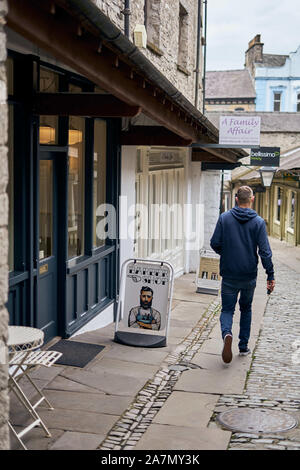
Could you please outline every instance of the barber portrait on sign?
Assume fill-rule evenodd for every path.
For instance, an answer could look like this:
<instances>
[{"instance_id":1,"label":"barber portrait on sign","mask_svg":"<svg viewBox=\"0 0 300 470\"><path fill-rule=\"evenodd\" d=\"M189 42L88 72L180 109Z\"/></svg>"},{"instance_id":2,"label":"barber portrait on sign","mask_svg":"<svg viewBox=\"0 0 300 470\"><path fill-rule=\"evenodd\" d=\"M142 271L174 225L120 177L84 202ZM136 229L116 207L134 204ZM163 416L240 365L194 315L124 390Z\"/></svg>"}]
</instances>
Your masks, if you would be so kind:
<instances>
[{"instance_id":1,"label":"barber portrait on sign","mask_svg":"<svg viewBox=\"0 0 300 470\"><path fill-rule=\"evenodd\" d=\"M161 324L161 314L157 310L152 307L153 295L153 291L149 286L145 286L141 288L140 295L140 305L132 308L129 313L128 320L128 326L130 327L155 330L160 330Z\"/></svg>"}]
</instances>

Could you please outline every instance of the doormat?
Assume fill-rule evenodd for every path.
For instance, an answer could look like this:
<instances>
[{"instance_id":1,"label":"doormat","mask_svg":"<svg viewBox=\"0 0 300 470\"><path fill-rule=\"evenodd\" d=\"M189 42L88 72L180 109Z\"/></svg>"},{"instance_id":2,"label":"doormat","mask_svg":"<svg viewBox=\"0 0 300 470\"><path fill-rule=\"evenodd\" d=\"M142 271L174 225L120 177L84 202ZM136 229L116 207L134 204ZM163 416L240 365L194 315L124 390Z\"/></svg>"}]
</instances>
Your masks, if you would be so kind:
<instances>
[{"instance_id":1,"label":"doormat","mask_svg":"<svg viewBox=\"0 0 300 470\"><path fill-rule=\"evenodd\" d=\"M105 348L105 346L62 339L61 339L50 348L49 350L57 351L62 353L62 356L57 360L55 364L57 364L83 368Z\"/></svg>"}]
</instances>

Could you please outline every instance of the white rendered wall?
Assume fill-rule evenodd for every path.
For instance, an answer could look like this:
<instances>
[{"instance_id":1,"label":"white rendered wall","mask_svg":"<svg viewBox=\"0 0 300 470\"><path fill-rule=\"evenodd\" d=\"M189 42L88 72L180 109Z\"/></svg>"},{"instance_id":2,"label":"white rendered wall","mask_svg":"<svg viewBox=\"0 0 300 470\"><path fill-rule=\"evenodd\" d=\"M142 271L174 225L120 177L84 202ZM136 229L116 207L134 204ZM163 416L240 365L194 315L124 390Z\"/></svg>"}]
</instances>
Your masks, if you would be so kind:
<instances>
[{"instance_id":1,"label":"white rendered wall","mask_svg":"<svg viewBox=\"0 0 300 470\"><path fill-rule=\"evenodd\" d=\"M188 164L186 168L186 195L185 218L185 232L186 236L185 247L185 272L197 272L199 261L199 251L203 244L204 234L204 207L201 192L202 194L201 181L201 163L191 161L190 155L188 159Z\"/></svg>"},{"instance_id":2,"label":"white rendered wall","mask_svg":"<svg viewBox=\"0 0 300 470\"><path fill-rule=\"evenodd\" d=\"M220 171L203 171L201 177L202 196L205 209L204 214L204 242L203 247L210 250L210 240L214 231L219 216L220 194L220 188L221 184L220 177Z\"/></svg>"}]
</instances>

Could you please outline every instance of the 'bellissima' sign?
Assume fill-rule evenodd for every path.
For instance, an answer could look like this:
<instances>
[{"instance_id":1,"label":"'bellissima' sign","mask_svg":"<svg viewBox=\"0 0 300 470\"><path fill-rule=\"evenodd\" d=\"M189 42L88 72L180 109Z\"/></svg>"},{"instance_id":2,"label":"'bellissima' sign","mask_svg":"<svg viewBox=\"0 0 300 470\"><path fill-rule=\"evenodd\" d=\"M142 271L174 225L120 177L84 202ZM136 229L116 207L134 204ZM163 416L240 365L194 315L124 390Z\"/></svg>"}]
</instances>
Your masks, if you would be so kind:
<instances>
[{"instance_id":1,"label":"'bellissima' sign","mask_svg":"<svg viewBox=\"0 0 300 470\"><path fill-rule=\"evenodd\" d=\"M250 158L250 165L259 166L268 166L279 167L280 163L280 148L278 147L261 147L258 149L251 149Z\"/></svg>"},{"instance_id":2,"label":"'bellissima' sign","mask_svg":"<svg viewBox=\"0 0 300 470\"><path fill-rule=\"evenodd\" d=\"M261 118L256 116L255 117L239 116L220 116L219 129L219 144L224 145L240 145L241 147L246 146L256 146L260 144L260 128Z\"/></svg>"}]
</instances>

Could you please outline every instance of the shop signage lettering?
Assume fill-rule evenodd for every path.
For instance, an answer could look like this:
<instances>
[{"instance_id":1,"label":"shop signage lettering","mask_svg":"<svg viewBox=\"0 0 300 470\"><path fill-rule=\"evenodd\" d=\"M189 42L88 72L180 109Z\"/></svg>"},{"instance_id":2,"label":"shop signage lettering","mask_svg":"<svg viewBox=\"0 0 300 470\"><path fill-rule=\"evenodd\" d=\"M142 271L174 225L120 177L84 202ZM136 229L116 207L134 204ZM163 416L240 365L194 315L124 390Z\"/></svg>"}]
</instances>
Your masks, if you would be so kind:
<instances>
[{"instance_id":1,"label":"shop signage lettering","mask_svg":"<svg viewBox=\"0 0 300 470\"><path fill-rule=\"evenodd\" d=\"M224 145L241 145L241 147L251 145L256 146L260 144L260 131L261 117L248 117L226 116L221 116L219 126L219 144Z\"/></svg>"},{"instance_id":2,"label":"shop signage lettering","mask_svg":"<svg viewBox=\"0 0 300 470\"><path fill-rule=\"evenodd\" d=\"M250 158L250 165L257 166L268 166L279 167L280 163L280 148L278 147L261 147L258 149L251 149Z\"/></svg>"}]
</instances>

